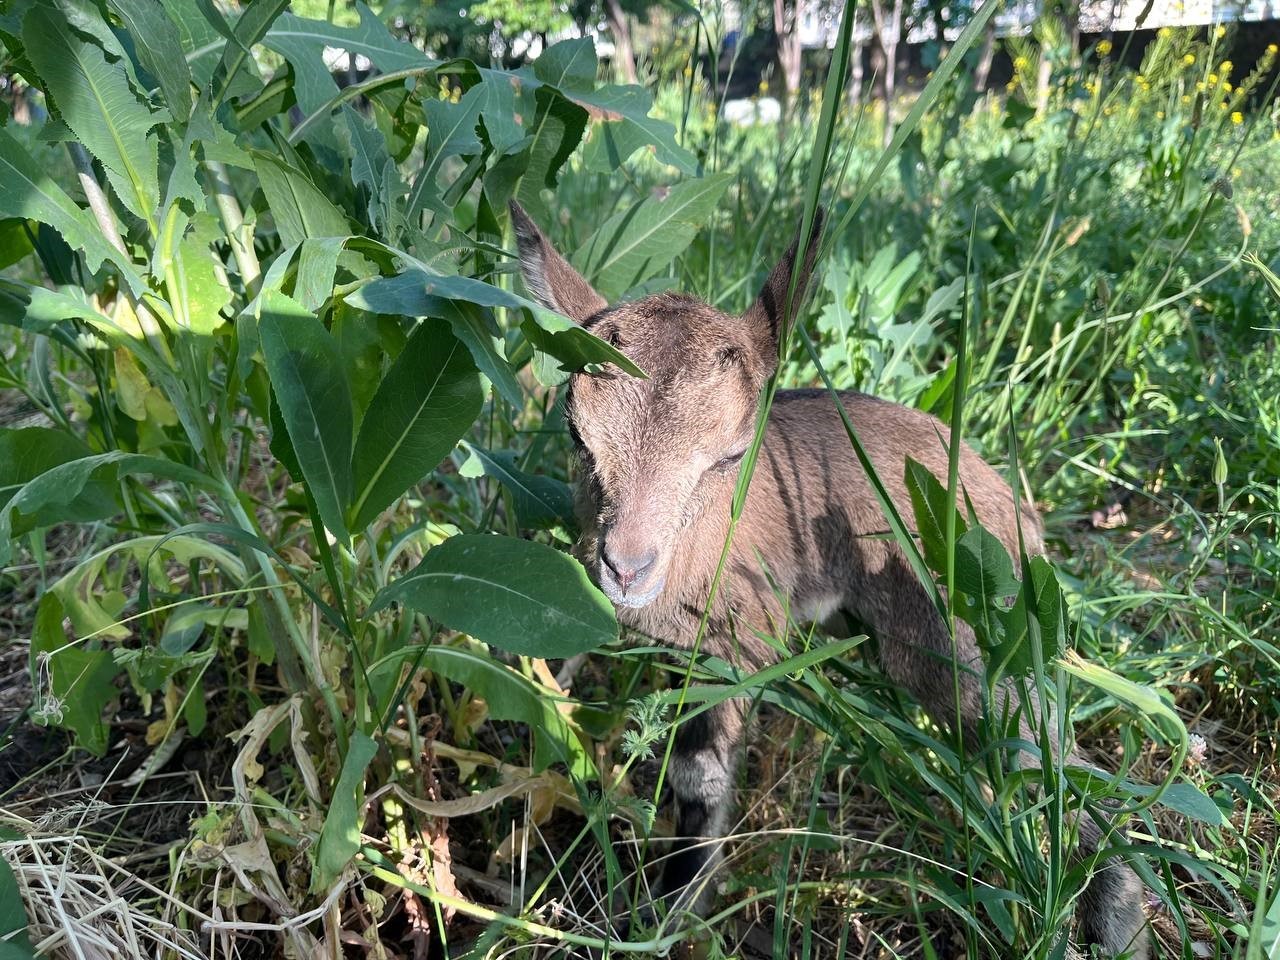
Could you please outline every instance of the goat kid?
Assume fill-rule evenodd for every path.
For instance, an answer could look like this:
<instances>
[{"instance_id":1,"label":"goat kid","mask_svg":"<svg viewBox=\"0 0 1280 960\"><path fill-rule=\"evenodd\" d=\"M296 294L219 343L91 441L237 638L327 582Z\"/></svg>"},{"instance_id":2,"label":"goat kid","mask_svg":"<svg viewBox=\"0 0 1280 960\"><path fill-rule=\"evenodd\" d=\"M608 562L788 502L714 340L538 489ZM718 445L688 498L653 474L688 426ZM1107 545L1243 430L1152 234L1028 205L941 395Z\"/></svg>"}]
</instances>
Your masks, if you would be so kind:
<instances>
[{"instance_id":1,"label":"goat kid","mask_svg":"<svg viewBox=\"0 0 1280 960\"><path fill-rule=\"evenodd\" d=\"M525 284L535 298L620 349L649 375L645 380L620 373L572 376L565 409L584 472L577 497L584 532L579 555L626 625L678 648L693 647L724 543L739 465L753 438L761 389L775 370L796 246L778 263L753 306L742 316L725 315L691 296L664 293L612 307L557 253L523 210L513 202L511 210ZM820 622L849 613L878 636L883 669L946 726L956 718L951 635L897 545L881 537L887 523L829 396L822 390L777 391L756 466L701 649L754 672L775 658L759 635L785 629L786 620ZM705 911L719 845L698 838L721 838L726 833L745 718L741 701L729 701L680 725L668 773L677 811L677 846L667 861L658 890L679 908ZM889 494L904 517L912 514L903 476L910 455L938 477L947 477L946 428L929 414L847 391L839 396ZM1141 883L1124 862L1113 859L1100 864L1079 900L1078 939L1114 955L1148 956ZM965 444L959 456L959 484L979 519L1015 557L1020 556L1014 495L1001 476ZM955 643L960 669L960 714L971 743L982 711L982 661L970 626L957 621ZM1042 552L1041 524L1032 507L1024 506L1022 536L1030 554ZM1103 832L1087 815L1077 821L1084 853L1096 852ZM800 303L817 252L818 222L792 300Z\"/></svg>"}]
</instances>

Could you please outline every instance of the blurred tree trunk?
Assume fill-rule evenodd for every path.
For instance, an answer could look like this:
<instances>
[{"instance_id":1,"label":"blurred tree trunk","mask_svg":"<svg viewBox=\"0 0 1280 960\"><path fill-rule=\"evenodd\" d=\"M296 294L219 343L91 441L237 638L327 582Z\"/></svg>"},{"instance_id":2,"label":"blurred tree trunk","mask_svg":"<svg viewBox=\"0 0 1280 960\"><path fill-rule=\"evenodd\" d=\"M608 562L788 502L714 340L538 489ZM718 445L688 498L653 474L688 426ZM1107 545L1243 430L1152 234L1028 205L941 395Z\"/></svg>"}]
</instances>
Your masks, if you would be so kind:
<instances>
[{"instance_id":1,"label":"blurred tree trunk","mask_svg":"<svg viewBox=\"0 0 1280 960\"><path fill-rule=\"evenodd\" d=\"M860 105L862 100L862 89L864 77L864 67L863 60L865 43L857 37L856 31L857 27L855 20L855 37L851 57L851 80L848 98L850 106L856 107Z\"/></svg>"},{"instance_id":2,"label":"blurred tree trunk","mask_svg":"<svg viewBox=\"0 0 1280 960\"><path fill-rule=\"evenodd\" d=\"M625 81L630 84L637 84L637 74L630 22L619 0L606 0L606 17L610 31L613 37L615 47L614 62L620 70Z\"/></svg>"},{"instance_id":3,"label":"blurred tree trunk","mask_svg":"<svg viewBox=\"0 0 1280 960\"><path fill-rule=\"evenodd\" d=\"M802 49L799 28L806 0L773 0L774 29L777 40L777 55L784 82L788 110L793 106L800 87L802 63Z\"/></svg>"},{"instance_id":4,"label":"blurred tree trunk","mask_svg":"<svg viewBox=\"0 0 1280 960\"><path fill-rule=\"evenodd\" d=\"M984 30L984 36L983 43L975 70L973 88L977 91L986 90L995 53L995 17L989 19Z\"/></svg>"},{"instance_id":5,"label":"blurred tree trunk","mask_svg":"<svg viewBox=\"0 0 1280 960\"><path fill-rule=\"evenodd\" d=\"M884 142L887 146L893 135L893 127L891 116L896 88L896 71L898 47L901 34L903 11L903 0L894 0L891 10L886 10L885 0L870 0L877 44L883 57L883 86L885 106L885 119Z\"/></svg>"}]
</instances>

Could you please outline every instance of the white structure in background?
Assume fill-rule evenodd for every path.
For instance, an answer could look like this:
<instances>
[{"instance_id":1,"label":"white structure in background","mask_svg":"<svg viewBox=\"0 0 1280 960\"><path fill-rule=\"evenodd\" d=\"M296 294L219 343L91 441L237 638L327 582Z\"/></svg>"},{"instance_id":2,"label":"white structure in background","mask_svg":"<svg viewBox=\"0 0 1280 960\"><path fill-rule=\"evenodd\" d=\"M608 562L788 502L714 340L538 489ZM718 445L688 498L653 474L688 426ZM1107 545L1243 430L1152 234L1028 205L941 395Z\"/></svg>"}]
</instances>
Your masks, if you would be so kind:
<instances>
[{"instance_id":1,"label":"white structure in background","mask_svg":"<svg viewBox=\"0 0 1280 960\"><path fill-rule=\"evenodd\" d=\"M780 121L782 112L780 102L772 97L758 97L760 98L727 100L724 104L723 115L725 120L736 125L745 126L760 124L773 124Z\"/></svg>"},{"instance_id":2,"label":"white structure in background","mask_svg":"<svg viewBox=\"0 0 1280 960\"><path fill-rule=\"evenodd\" d=\"M1168 26L1201 26L1215 23L1264 21L1280 18L1280 0L1154 0L1150 12L1142 24L1143 29L1156 29ZM1081 0L1080 27L1084 34L1137 29L1137 20L1146 5L1146 0ZM843 4L838 1L829 3L808 3L803 10L799 27L802 45L807 49L835 47ZM1036 0L1011 0L995 17L997 36L1027 34L1040 13L1041 3ZM905 39L912 44L925 42L935 37L931 18L918 18L918 22ZM864 40L870 37L870 25L861 14L856 30ZM954 40L962 27L947 28L947 40Z\"/></svg>"}]
</instances>

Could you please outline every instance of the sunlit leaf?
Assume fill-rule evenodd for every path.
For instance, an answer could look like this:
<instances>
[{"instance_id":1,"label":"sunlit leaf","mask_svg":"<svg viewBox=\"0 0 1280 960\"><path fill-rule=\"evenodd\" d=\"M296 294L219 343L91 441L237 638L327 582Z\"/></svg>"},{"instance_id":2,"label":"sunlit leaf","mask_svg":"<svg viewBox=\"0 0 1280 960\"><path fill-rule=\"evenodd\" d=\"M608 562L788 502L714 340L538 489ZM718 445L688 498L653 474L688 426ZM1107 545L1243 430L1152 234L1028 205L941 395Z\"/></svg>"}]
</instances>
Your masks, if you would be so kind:
<instances>
[{"instance_id":1,"label":"sunlit leaf","mask_svg":"<svg viewBox=\"0 0 1280 960\"><path fill-rule=\"evenodd\" d=\"M566 657L587 651L617 639L618 625L611 604L589 580L583 567L573 558L544 544L498 536L464 535L452 537L430 551L412 572L382 590L371 607L371 613L397 601L454 629L511 652L545 658Z\"/></svg>"}]
</instances>

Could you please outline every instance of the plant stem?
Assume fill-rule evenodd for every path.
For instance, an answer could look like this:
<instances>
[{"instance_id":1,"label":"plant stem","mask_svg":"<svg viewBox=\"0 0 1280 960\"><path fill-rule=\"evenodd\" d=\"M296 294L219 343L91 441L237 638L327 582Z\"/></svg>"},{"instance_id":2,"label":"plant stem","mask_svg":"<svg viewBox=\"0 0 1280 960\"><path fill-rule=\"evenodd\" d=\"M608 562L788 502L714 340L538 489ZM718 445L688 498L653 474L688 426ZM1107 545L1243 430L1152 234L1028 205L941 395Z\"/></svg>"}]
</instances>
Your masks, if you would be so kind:
<instances>
[{"instance_id":1,"label":"plant stem","mask_svg":"<svg viewBox=\"0 0 1280 960\"><path fill-rule=\"evenodd\" d=\"M209 160L204 163L211 182L213 195L226 233L231 242L231 248L247 294L250 298L256 294L261 275L261 267L253 246L252 230L245 221L242 209L234 192L227 169L221 161Z\"/></svg>"}]
</instances>

